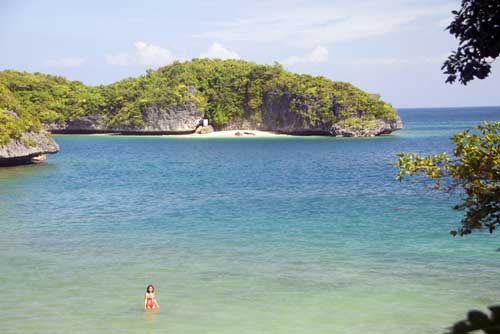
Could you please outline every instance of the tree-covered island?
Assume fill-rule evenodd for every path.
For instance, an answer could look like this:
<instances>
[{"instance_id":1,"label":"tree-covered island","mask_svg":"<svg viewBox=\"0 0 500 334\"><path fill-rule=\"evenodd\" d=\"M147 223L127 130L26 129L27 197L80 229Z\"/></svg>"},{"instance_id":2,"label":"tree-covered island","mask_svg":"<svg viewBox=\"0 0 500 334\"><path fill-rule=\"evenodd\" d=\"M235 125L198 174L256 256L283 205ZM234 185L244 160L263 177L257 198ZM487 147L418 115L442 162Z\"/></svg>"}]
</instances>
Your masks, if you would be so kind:
<instances>
[{"instance_id":1,"label":"tree-covered island","mask_svg":"<svg viewBox=\"0 0 500 334\"><path fill-rule=\"evenodd\" d=\"M200 126L203 119L207 118L215 130L241 129L246 130L260 130L299 135L369 136L391 133L402 126L396 110L389 104L381 100L379 95L365 92L348 83L332 81L326 78L288 72L280 64L262 65L240 60L224 60L195 59L191 61L179 62L154 70L150 70L136 78L128 78L109 85L89 86L57 76L8 70L0 72L0 144L4 147L13 141L22 140L27 146L35 144L22 137L25 132L39 133L44 130L55 133L91 133L108 132L142 134L159 134L192 133Z\"/></svg>"}]
</instances>

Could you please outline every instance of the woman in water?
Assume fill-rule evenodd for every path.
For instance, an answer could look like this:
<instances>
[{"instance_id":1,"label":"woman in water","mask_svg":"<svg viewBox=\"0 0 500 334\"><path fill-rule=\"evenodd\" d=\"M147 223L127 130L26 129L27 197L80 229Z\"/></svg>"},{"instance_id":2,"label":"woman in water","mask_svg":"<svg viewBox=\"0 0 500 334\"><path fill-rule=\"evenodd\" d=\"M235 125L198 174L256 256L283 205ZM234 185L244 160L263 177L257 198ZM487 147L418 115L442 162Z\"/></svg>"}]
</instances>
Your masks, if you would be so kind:
<instances>
[{"instance_id":1,"label":"woman in water","mask_svg":"<svg viewBox=\"0 0 500 334\"><path fill-rule=\"evenodd\" d=\"M144 307L146 310L151 309L158 309L160 308L158 303L156 300L154 290L155 292L155 289L153 285L148 285L146 291L144 302Z\"/></svg>"}]
</instances>

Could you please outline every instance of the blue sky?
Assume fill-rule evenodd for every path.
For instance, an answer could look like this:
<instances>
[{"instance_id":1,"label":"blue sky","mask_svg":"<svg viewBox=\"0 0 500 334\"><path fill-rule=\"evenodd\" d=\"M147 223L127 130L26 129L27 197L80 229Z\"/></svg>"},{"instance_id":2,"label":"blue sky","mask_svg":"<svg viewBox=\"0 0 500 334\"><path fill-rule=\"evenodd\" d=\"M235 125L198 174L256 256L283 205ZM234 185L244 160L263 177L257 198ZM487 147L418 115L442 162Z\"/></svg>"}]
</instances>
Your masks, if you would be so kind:
<instances>
[{"instance_id":1,"label":"blue sky","mask_svg":"<svg viewBox=\"0 0 500 334\"><path fill-rule=\"evenodd\" d=\"M197 57L239 58L260 63L281 62L289 71L326 76L334 80L348 81L365 90L381 94L383 99L398 107L420 107L500 105L500 68L496 63L490 78L463 86L445 84L440 67L447 54L457 46L457 41L444 30L451 17L450 11L459 7L461 1L427 0L402 1L389 0L367 1L346 0L336 1L297 1L293 0L245 1L93 1L44 1L0 0L0 69L13 69L32 72L36 71L61 75L93 85L108 83L144 73L147 68L156 68L176 60L185 60Z\"/></svg>"}]
</instances>

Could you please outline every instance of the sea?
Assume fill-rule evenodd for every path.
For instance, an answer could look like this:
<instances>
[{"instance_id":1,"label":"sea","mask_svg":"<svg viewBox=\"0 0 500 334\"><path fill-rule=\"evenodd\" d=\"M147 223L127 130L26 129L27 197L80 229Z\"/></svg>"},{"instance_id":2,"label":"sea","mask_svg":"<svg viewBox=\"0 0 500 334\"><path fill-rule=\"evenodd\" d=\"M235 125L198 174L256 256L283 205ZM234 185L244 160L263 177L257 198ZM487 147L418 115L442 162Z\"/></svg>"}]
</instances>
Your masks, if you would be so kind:
<instances>
[{"instance_id":1,"label":"sea","mask_svg":"<svg viewBox=\"0 0 500 334\"><path fill-rule=\"evenodd\" d=\"M4 334L154 333L212 334L239 333L418 334L443 333L471 309L487 310L487 306L500 303L500 232L477 231L467 237L452 237L448 231L459 227L463 212L453 210L461 196L433 191L423 179L413 178L403 182L396 181L397 170L394 166L399 151L433 154L452 151L451 136L485 121L500 121L500 107L399 109L405 128L391 135L369 138L293 137L197 138L177 137L69 135L53 136L62 149L43 164L0 169L0 332ZM160 309L157 313L143 310L146 285L154 284Z\"/></svg>"}]
</instances>

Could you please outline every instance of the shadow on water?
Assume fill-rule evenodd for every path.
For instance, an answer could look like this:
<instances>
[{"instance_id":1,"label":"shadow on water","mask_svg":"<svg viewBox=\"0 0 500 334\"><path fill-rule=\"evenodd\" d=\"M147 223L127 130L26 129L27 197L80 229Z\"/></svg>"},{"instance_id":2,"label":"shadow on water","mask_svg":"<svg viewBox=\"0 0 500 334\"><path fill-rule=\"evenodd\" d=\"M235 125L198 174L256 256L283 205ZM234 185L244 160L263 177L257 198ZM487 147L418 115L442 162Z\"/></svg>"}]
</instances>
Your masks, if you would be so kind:
<instances>
[{"instance_id":1,"label":"shadow on water","mask_svg":"<svg viewBox=\"0 0 500 334\"><path fill-rule=\"evenodd\" d=\"M54 164L49 162L50 163L45 163L24 165L5 167L0 168L0 183L4 184L5 183L16 182L20 179L28 179L31 177L38 177L46 175L52 171L57 168Z\"/></svg>"},{"instance_id":2,"label":"shadow on water","mask_svg":"<svg viewBox=\"0 0 500 334\"><path fill-rule=\"evenodd\" d=\"M153 324L156 322L156 318L159 311L155 310L145 310L144 313L144 319L149 323Z\"/></svg>"}]
</instances>

